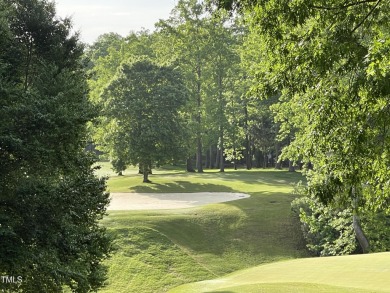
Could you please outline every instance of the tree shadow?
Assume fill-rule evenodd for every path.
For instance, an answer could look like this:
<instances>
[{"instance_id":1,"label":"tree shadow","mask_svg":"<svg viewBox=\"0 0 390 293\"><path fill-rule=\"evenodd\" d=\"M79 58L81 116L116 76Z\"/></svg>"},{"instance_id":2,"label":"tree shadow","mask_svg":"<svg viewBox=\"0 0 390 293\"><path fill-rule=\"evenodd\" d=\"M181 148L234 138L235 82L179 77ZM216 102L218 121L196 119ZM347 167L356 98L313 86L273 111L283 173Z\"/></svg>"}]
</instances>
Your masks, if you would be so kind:
<instances>
[{"instance_id":1,"label":"tree shadow","mask_svg":"<svg viewBox=\"0 0 390 293\"><path fill-rule=\"evenodd\" d=\"M182 193L205 192L236 192L232 188L228 187L229 186L207 183L194 183L189 181L183 180L178 180L173 182L161 184L162 183L157 183L151 182L151 183L133 186L131 188L132 191L140 193L165 193L163 192L172 193Z\"/></svg>"},{"instance_id":2,"label":"tree shadow","mask_svg":"<svg viewBox=\"0 0 390 293\"><path fill-rule=\"evenodd\" d=\"M270 189L265 191L251 192L251 198L227 202L221 204L222 209L203 207L188 210L180 217L163 217L161 221L153 224L154 228L166 235L180 246L198 254L225 259L225 267L227 263L232 263L231 272L235 269L235 262L241 258L253 265L276 260L301 256L304 251L301 246L302 242L299 227L296 220L292 218L290 205L293 198L291 194ZM237 192L237 190L225 185L224 181L239 181L248 184L258 184L270 186L287 186L304 178L299 172L291 173L287 171L263 170L239 170L222 173L215 172L193 173L189 174L183 173L176 175L174 181L167 183L158 182L147 184L140 183L128 189L132 191L142 193L182 193L205 192ZM194 176L205 179L194 183L190 181ZM221 184L210 183L207 178L219 180ZM157 176L172 176L167 174L158 174ZM221 271L230 271L229 267Z\"/></svg>"},{"instance_id":3,"label":"tree shadow","mask_svg":"<svg viewBox=\"0 0 390 293\"><path fill-rule=\"evenodd\" d=\"M254 169L252 170L239 170L222 173L212 173L217 177L222 180L238 180L247 184L262 184L272 186L280 186L293 183L300 181L304 181L307 179L299 172L289 172L285 170L265 169Z\"/></svg>"},{"instance_id":4,"label":"tree shadow","mask_svg":"<svg viewBox=\"0 0 390 293\"><path fill-rule=\"evenodd\" d=\"M174 175L186 178L187 177L206 178L215 178L221 180L238 180L244 182L248 184L255 184L259 183L269 185L283 185L291 183L301 181L299 180L305 181L306 179L300 171L294 172L290 172L284 169L283 170L271 169L256 169L248 170L244 169L238 170L227 170L224 172L219 172L214 169L208 169L201 173L191 173L180 171L171 171L156 173L159 177L168 177Z\"/></svg>"},{"instance_id":5,"label":"tree shadow","mask_svg":"<svg viewBox=\"0 0 390 293\"><path fill-rule=\"evenodd\" d=\"M226 270L230 271L228 263L232 260L232 267L231 272L235 270L234 262L239 258L244 259L253 266L263 263L282 259L306 256L306 252L297 219L294 219L291 213L290 206L293 196L278 192L259 192L252 193L250 198L221 203L224 208L205 208L201 207L187 212L185 217L171 218L156 224L157 229L172 239L182 247L194 252L198 255L206 255L227 260L224 264Z\"/></svg>"}]
</instances>

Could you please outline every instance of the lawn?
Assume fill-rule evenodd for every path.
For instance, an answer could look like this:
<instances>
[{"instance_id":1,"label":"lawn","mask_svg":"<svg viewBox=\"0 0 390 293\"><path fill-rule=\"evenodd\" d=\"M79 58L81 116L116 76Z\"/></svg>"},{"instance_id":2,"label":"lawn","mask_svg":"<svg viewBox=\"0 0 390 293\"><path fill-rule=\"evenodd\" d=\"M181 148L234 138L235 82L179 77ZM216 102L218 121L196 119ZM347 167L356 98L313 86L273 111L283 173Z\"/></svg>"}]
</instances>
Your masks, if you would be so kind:
<instances>
[{"instance_id":1,"label":"lawn","mask_svg":"<svg viewBox=\"0 0 390 293\"><path fill-rule=\"evenodd\" d=\"M114 176L109 178L108 185L110 192L185 192L220 191L242 192L250 194L251 198L232 202L210 205L196 208L176 210L144 211L111 211L103 221L110 234L116 238L115 243L116 251L107 264L109 268L108 286L100 292L165 292L182 284L216 278L235 271L267 263L307 256L300 236L297 220L292 217L290 210L292 184L303 179L300 173L290 173L286 171L266 170L228 170L224 173L210 171L203 174L187 173L175 168L156 170L151 176L152 184L142 184L142 179L135 169L131 169L122 176ZM99 175L112 175L106 165L99 171Z\"/></svg>"},{"instance_id":2,"label":"lawn","mask_svg":"<svg viewBox=\"0 0 390 293\"><path fill-rule=\"evenodd\" d=\"M353 292L357 293L380 292L390 292L390 272L389 268L390 258L390 253L379 253L377 254L302 259L272 263L236 272L230 275L218 279L181 286L168 292L174 293L209 292L227 292L231 293L254 292L258 293L263 292L275 293L280 292L300 292L315 293L320 292L341 293Z\"/></svg>"}]
</instances>

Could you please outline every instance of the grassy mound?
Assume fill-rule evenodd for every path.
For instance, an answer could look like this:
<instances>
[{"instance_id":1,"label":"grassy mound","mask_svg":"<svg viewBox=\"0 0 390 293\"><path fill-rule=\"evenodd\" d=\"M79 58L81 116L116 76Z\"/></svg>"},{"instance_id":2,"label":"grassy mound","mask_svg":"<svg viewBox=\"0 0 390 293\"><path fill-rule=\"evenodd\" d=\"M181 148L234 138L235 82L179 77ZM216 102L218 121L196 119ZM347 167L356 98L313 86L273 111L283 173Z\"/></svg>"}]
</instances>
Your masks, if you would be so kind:
<instances>
[{"instance_id":1,"label":"grassy mound","mask_svg":"<svg viewBox=\"0 0 390 293\"><path fill-rule=\"evenodd\" d=\"M260 266L245 270L239 271L222 278L185 285L169 291L173 293L210 292L227 292L232 293L237 292L257 292L268 292L272 293L279 292L306 292L310 293L325 292L390 292L390 273L388 264L390 263L390 253L378 253L380 254L360 255L337 257L318 258L302 259L279 262Z\"/></svg>"},{"instance_id":2,"label":"grassy mound","mask_svg":"<svg viewBox=\"0 0 390 293\"><path fill-rule=\"evenodd\" d=\"M123 176L109 178L109 189L114 192L198 192L220 191L249 193L251 197L247 199L189 209L149 211L112 211L102 222L116 239L117 251L107 263L109 267L108 286L100 292L166 292L170 289L186 283L216 278L238 270L266 263L305 256L296 220L292 216L290 210L292 184L302 179L301 174L275 170L231 171L224 173L212 172L190 174L176 170L160 170L150 177L154 184L143 184L135 169Z\"/></svg>"},{"instance_id":3,"label":"grassy mound","mask_svg":"<svg viewBox=\"0 0 390 293\"><path fill-rule=\"evenodd\" d=\"M136 287L138 292L155 292L164 291L174 283L178 282L186 283L201 279L212 277L213 275L195 261L191 256L186 253L161 233L151 228L142 227L118 228L113 228L111 231L117 238L116 244L118 251L109 262L110 268L109 280L112 291L119 292L132 292Z\"/></svg>"}]
</instances>

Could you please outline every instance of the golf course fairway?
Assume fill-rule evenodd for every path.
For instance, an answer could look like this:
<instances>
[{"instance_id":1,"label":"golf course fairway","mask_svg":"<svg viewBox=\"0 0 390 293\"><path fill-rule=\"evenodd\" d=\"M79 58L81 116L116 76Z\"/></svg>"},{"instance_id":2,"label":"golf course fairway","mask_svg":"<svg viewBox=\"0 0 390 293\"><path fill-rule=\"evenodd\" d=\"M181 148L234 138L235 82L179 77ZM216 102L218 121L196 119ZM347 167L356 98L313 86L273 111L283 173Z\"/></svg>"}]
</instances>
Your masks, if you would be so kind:
<instances>
[{"instance_id":1,"label":"golf course fairway","mask_svg":"<svg viewBox=\"0 0 390 293\"><path fill-rule=\"evenodd\" d=\"M286 292L302 292L306 293L331 292L339 293L344 292L390 292L390 252L383 253L360 255L332 257L308 258L277 262L239 271L221 278L184 285L171 290L170 293L213 292L237 293Z\"/></svg>"}]
</instances>

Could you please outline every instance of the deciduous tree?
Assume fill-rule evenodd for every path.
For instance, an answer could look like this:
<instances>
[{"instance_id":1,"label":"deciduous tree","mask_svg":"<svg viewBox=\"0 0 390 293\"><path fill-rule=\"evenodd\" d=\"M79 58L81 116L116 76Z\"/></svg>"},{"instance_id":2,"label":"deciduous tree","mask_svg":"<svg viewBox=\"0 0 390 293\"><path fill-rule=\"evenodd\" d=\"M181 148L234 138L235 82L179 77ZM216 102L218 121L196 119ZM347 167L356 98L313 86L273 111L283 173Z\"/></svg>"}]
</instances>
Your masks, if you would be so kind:
<instances>
[{"instance_id":1,"label":"deciduous tree","mask_svg":"<svg viewBox=\"0 0 390 293\"><path fill-rule=\"evenodd\" d=\"M184 148L185 130L180 111L187 102L188 94L180 74L171 67L159 66L148 60L142 60L127 64L123 64L118 73L103 93L106 103L104 113L112 124L112 132L107 142L113 149L120 149L121 159L126 163L141 166L144 177L144 182L149 182L148 175L152 168L171 161L186 152Z\"/></svg>"},{"instance_id":2,"label":"deciduous tree","mask_svg":"<svg viewBox=\"0 0 390 293\"><path fill-rule=\"evenodd\" d=\"M263 1L246 1L220 1L231 7L231 3L252 8L250 12L251 33L261 36L261 44L258 52L263 58L253 70L259 83L256 90L265 97L271 93L281 93L277 116L284 133L294 133L289 147L284 149L284 157L313 163L314 169L308 172L310 190L325 202L335 202L352 207L354 214L354 225L356 236L364 251L369 251L369 245L359 224L359 213L360 209L388 210L388 198L390 183L389 160L389 103L390 89L387 82L389 75L388 57L386 53L389 48L388 35L389 3L381 0L355 1L336 0L324 3L317 1L287 1L283 0Z\"/></svg>"},{"instance_id":3,"label":"deciduous tree","mask_svg":"<svg viewBox=\"0 0 390 293\"><path fill-rule=\"evenodd\" d=\"M190 99L188 105L188 112L192 118L193 137L196 147L196 164L198 172L203 172L203 147L204 125L205 73L205 69L207 65L208 45L208 32L206 27L207 23L205 19L208 14L204 5L196 0L179 0L171 16L168 20L160 21L157 25L160 36L164 37L160 53L169 64L174 64L180 68L185 80L186 85L189 91Z\"/></svg>"}]
</instances>

